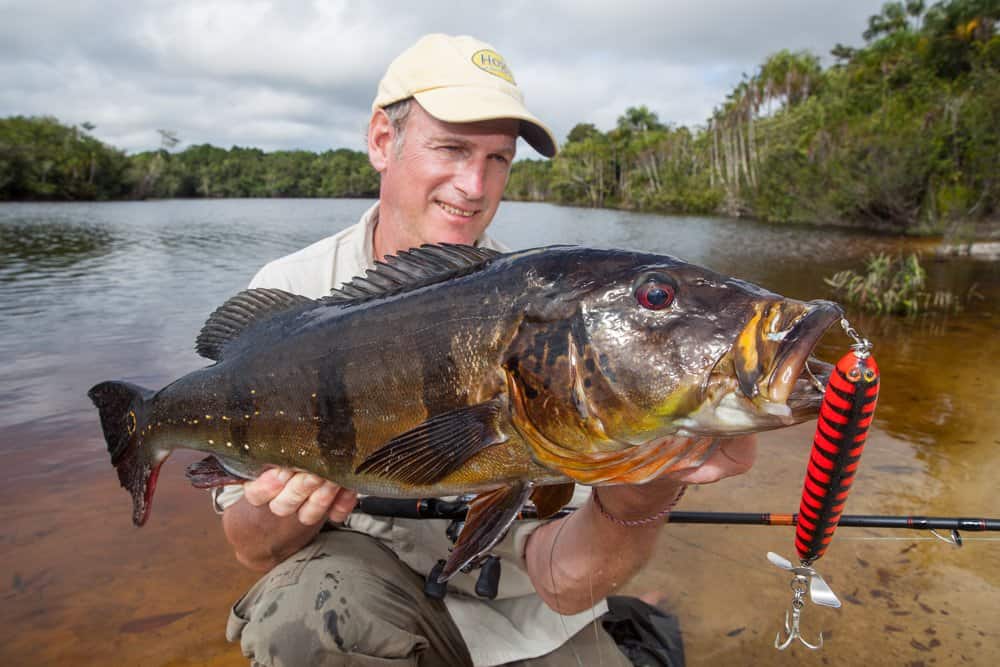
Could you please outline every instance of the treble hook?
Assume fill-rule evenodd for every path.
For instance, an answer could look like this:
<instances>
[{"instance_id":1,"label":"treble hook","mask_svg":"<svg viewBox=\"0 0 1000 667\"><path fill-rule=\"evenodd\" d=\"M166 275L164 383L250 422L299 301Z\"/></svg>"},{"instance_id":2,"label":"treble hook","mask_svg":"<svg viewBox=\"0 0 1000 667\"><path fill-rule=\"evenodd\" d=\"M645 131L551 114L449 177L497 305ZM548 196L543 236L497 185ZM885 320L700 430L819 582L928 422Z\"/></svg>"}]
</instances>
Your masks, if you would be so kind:
<instances>
[{"instance_id":1,"label":"treble hook","mask_svg":"<svg viewBox=\"0 0 1000 667\"><path fill-rule=\"evenodd\" d=\"M790 584L793 594L791 609L785 612L785 630L787 637L782 641L780 630L776 635L775 646L778 650L784 650L797 640L812 651L823 647L823 636L820 632L817 644L812 644L802 637L800 625L802 611L805 605L805 598L807 591L811 601L816 604L834 608L838 608L842 605L836 596L817 571L804 562L794 567L791 562L776 553L768 552L767 557L772 564L793 574Z\"/></svg>"},{"instance_id":2,"label":"treble hook","mask_svg":"<svg viewBox=\"0 0 1000 667\"><path fill-rule=\"evenodd\" d=\"M809 586L808 577L797 573L790 584L793 591L793 598L790 610L786 610L785 619L785 631L788 637L782 642L780 630L776 635L774 646L779 650L785 650L796 640L811 650L819 650L823 645L823 635L820 631L817 644L811 644L802 636L800 626L801 612L805 605L804 598L805 593Z\"/></svg>"}]
</instances>

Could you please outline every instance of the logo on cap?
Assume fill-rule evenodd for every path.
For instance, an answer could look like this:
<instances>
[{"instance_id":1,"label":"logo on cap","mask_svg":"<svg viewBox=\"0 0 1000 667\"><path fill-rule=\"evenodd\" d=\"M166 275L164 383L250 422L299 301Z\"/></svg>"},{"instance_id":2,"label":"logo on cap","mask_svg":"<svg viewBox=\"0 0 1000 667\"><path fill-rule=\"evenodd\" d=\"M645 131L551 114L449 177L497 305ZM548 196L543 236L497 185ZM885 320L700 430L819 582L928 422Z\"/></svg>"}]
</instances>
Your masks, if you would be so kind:
<instances>
[{"instance_id":1,"label":"logo on cap","mask_svg":"<svg viewBox=\"0 0 1000 667\"><path fill-rule=\"evenodd\" d=\"M499 54L492 50L488 49L483 49L474 53L471 58L474 65L486 72L490 74L498 77L514 85L516 85L513 75L503 58Z\"/></svg>"}]
</instances>

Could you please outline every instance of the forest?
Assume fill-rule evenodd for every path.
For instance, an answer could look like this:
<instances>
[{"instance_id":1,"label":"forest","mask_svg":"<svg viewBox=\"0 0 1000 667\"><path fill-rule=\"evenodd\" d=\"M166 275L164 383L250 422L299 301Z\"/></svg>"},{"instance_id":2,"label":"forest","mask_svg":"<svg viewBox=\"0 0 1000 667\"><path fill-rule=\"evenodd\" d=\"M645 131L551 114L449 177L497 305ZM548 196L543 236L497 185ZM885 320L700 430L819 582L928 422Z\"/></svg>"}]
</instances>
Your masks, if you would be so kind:
<instances>
[{"instance_id":1,"label":"forest","mask_svg":"<svg viewBox=\"0 0 1000 667\"><path fill-rule=\"evenodd\" d=\"M675 213L719 214L793 223L846 224L912 234L949 232L978 223L994 229L1000 216L1000 37L998 0L950 0L928 5L921 0L887 3L867 21L861 48L836 45L828 68L815 53L782 51L771 55L732 89L703 126L690 128L665 121L645 106L628 107L607 132L585 122L572 128L553 160L517 160L505 196L516 200ZM377 197L378 179L364 153L350 150L265 152L252 148L195 145L174 152L175 137L162 130L163 148L131 155L94 139L91 125L68 126L51 117L0 118L0 200L54 200L189 197Z\"/></svg>"}]
</instances>

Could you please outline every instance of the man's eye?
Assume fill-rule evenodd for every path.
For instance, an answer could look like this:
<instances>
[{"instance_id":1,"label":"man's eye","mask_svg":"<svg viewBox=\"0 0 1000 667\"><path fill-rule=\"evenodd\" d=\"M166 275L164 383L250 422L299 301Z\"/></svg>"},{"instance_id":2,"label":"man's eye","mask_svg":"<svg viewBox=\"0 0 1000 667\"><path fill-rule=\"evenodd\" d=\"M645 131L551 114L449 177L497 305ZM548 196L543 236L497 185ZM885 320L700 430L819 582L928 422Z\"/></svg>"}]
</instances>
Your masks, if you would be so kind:
<instances>
[{"instance_id":1,"label":"man's eye","mask_svg":"<svg viewBox=\"0 0 1000 667\"><path fill-rule=\"evenodd\" d=\"M509 163L509 159L502 155L495 155L494 154L493 159L499 162L504 165L510 164Z\"/></svg>"}]
</instances>

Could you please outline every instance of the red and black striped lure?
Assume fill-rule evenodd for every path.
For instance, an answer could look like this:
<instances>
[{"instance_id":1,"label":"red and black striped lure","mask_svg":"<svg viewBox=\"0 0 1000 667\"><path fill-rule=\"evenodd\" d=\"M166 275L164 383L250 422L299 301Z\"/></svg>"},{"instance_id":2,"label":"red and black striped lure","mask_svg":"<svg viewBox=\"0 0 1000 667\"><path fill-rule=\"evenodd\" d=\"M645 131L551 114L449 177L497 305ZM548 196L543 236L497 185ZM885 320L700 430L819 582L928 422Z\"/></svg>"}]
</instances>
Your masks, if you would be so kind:
<instances>
[{"instance_id":1,"label":"red and black striped lure","mask_svg":"<svg viewBox=\"0 0 1000 667\"><path fill-rule=\"evenodd\" d=\"M857 345L838 362L829 379L821 407L801 500L795 542L797 553L803 565L807 566L824 554L838 525L865 443L876 405L880 380L879 370L866 345Z\"/></svg>"}]
</instances>

